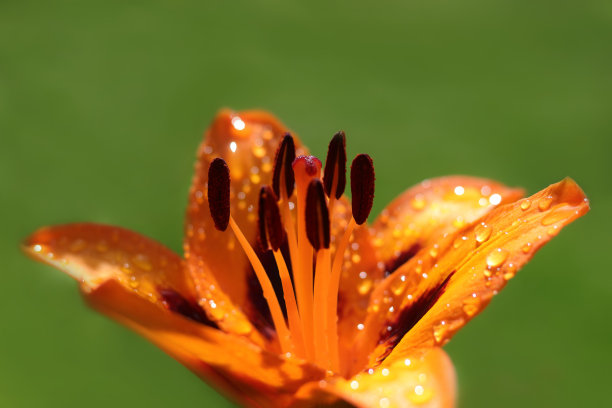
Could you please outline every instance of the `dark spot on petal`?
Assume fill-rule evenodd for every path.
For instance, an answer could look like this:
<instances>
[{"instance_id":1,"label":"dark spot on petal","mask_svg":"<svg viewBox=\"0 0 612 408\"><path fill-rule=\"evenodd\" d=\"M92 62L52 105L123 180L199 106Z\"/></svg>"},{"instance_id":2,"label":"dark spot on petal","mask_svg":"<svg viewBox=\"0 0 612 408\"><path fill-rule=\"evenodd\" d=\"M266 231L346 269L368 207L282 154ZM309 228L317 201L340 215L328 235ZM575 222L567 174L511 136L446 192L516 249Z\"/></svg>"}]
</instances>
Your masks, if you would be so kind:
<instances>
[{"instance_id":1,"label":"dark spot on petal","mask_svg":"<svg viewBox=\"0 0 612 408\"><path fill-rule=\"evenodd\" d=\"M166 308L171 311L180 314L185 317L196 322L201 323L214 328L218 328L217 324L213 321L209 319L204 310L194 301L187 300L180 294L173 289L159 288L158 291L161 297L161 301Z\"/></svg>"},{"instance_id":2,"label":"dark spot on petal","mask_svg":"<svg viewBox=\"0 0 612 408\"><path fill-rule=\"evenodd\" d=\"M444 292L449 281L456 271L453 271L438 285L424 293L410 305L402 310L396 315L395 320L386 323L383 330L380 335L379 344L386 344L387 348L386 352L383 356L379 357L379 362L382 362L400 341L421 319L433 306Z\"/></svg>"},{"instance_id":3,"label":"dark spot on petal","mask_svg":"<svg viewBox=\"0 0 612 408\"><path fill-rule=\"evenodd\" d=\"M396 257L386 262L385 267L385 277L391 274L394 272L401 266L407 262L418 253L418 251L422 248L419 243L415 243L409 248L403 251Z\"/></svg>"}]
</instances>

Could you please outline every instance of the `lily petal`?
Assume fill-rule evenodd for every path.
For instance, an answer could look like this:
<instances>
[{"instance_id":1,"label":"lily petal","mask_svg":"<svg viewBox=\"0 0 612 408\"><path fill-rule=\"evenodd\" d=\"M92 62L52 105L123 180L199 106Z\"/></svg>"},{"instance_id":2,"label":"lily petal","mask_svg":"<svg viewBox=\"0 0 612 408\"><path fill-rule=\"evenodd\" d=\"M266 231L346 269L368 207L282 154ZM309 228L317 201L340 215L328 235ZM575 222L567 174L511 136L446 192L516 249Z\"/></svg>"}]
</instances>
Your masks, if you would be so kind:
<instances>
[{"instance_id":1,"label":"lily petal","mask_svg":"<svg viewBox=\"0 0 612 408\"><path fill-rule=\"evenodd\" d=\"M568 178L541 191L528 198L496 208L475 223L442 239L438 244L430 245L386 280L372 299L370 306L377 311L371 314L372 319L369 324L384 327L379 333L378 345L371 355L369 364L375 365L390 353L389 358L400 358L405 354L446 343L456 331L482 310L492 298L537 251L566 225L588 212L589 204L583 192L574 181Z\"/></svg>"},{"instance_id":2,"label":"lily petal","mask_svg":"<svg viewBox=\"0 0 612 408\"><path fill-rule=\"evenodd\" d=\"M400 359L388 359L377 368L359 373L350 379L334 378L314 386L306 386L298 392L297 397L314 398L326 401L325 394L332 395L356 407L395 407L399 408L418 407L432 408L437 407L453 407L456 399L456 378L453 364L445 352L439 348L433 348L426 353L414 356L406 356ZM329 405L334 400L328 396Z\"/></svg>"},{"instance_id":3,"label":"lily petal","mask_svg":"<svg viewBox=\"0 0 612 408\"><path fill-rule=\"evenodd\" d=\"M515 201L523 196L523 190L508 187L491 180L466 176L449 176L425 181L407 190L384 209L372 226L378 259L385 263L386 273L391 273L416 254L420 249L435 242L443 235L457 230L472 223L498 205Z\"/></svg>"},{"instance_id":4,"label":"lily petal","mask_svg":"<svg viewBox=\"0 0 612 408\"><path fill-rule=\"evenodd\" d=\"M282 137L289 130L273 116L265 112L253 111L234 113L228 110L222 110L216 117L206 133L204 141L198 149L198 158L189 197L184 248L189 271L193 278L202 303L207 301L211 285L221 290L253 320L258 319L252 315L258 312L252 302L252 296L261 298L261 293L253 293L252 272L250 265L231 232L221 232L216 229L210 215L207 200L207 181L209 164L215 158L220 157L224 159L230 168L231 177L230 198L231 214L253 246L256 241L257 201L260 187L271 183L275 154ZM305 153L296 138L296 146L299 155ZM259 286L256 280L255 289Z\"/></svg>"},{"instance_id":5,"label":"lily petal","mask_svg":"<svg viewBox=\"0 0 612 408\"><path fill-rule=\"evenodd\" d=\"M492 180L465 176L449 176L425 181L407 190L386 207L375 221L369 231L365 226L357 228L347 254L341 278L339 310L340 318L339 328L340 338L344 339L342 351L346 358L353 352L352 339L356 338L363 329L367 313L367 305L372 291L385 276L393 272L422 249L443 236L473 222L501 203L513 202L524 195L522 190L505 186ZM340 230L346 227L347 221L339 216Z\"/></svg>"},{"instance_id":6,"label":"lily petal","mask_svg":"<svg viewBox=\"0 0 612 408\"><path fill-rule=\"evenodd\" d=\"M231 333L248 335L254 343L262 344L263 340L257 331L253 330L249 321L232 307L233 313L225 314L220 319L217 310L222 310L229 302L221 292L209 291L205 307L206 313L196 306L190 306L198 298L190 276L185 272L183 260L176 254L162 245L137 233L118 227L89 223L78 223L51 227L42 228L29 237L24 244L24 250L31 256L63 271L81 283L81 290L85 293L90 292L106 282L112 280L141 297L161 308L179 308L194 319L202 321L211 320L218 321L220 327Z\"/></svg>"},{"instance_id":7,"label":"lily petal","mask_svg":"<svg viewBox=\"0 0 612 408\"><path fill-rule=\"evenodd\" d=\"M307 364L291 359L286 359L262 349L242 337L228 334L205 325L196 323L168 310L157 308L151 303L129 291L117 282L111 280L99 286L91 292L84 295L89 305L137 332L152 342L203 379L225 392L231 398L247 406L285 406L291 401L296 390L306 382L318 380L324 376L323 372Z\"/></svg>"},{"instance_id":8,"label":"lily petal","mask_svg":"<svg viewBox=\"0 0 612 408\"><path fill-rule=\"evenodd\" d=\"M195 296L191 280L184 272L182 259L177 255L162 245L137 233L119 227L90 223L77 223L41 228L24 241L23 248L28 255L62 270L79 282L83 291L88 292L109 280L114 280L129 290L154 303L161 302L160 289L172 290L187 298Z\"/></svg>"}]
</instances>

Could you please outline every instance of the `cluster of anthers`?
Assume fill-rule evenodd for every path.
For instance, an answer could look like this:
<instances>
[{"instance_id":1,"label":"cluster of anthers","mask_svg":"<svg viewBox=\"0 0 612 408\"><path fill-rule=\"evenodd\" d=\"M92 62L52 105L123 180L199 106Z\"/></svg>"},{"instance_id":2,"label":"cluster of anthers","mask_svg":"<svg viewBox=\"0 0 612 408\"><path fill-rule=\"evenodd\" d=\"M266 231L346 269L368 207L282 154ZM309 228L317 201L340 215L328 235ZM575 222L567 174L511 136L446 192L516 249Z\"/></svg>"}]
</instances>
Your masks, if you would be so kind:
<instances>
[{"instance_id":1,"label":"cluster of anthers","mask_svg":"<svg viewBox=\"0 0 612 408\"><path fill-rule=\"evenodd\" d=\"M352 162L350 176L352 199L352 216L340 241L335 246L335 252L330 247L330 221L334 216L335 205L344 193L346 184L346 141L344 132L340 131L334 135L330 143L323 173L321 178L322 162L314 156L296 156L295 144L290 134L285 135L277 151L274 164L272 184L261 187L259 194L258 225L258 243L263 251L272 251L281 283L285 310L282 308L270 278L271 271L265 269L256 252L232 217L230 209L230 169L221 157L212 161L208 170L208 201L211 215L217 230L224 231L230 227L248 259L262 288L283 353L296 356L332 372L340 372L337 305L339 284L343 258L354 228L367 220L373 204L375 176L372 159L366 154L358 154ZM294 203L290 200L295 188L297 217L296 221L291 213ZM285 246L289 251L280 250Z\"/></svg>"}]
</instances>

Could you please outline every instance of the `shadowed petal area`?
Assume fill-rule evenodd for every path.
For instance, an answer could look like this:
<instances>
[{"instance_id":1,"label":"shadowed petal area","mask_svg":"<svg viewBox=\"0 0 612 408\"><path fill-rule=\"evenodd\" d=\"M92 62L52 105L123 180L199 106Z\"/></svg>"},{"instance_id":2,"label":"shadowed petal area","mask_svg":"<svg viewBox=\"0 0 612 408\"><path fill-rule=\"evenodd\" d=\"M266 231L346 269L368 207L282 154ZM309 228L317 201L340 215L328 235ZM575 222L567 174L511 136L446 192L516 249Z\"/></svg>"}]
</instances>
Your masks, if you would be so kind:
<instances>
[{"instance_id":1,"label":"shadowed petal area","mask_svg":"<svg viewBox=\"0 0 612 408\"><path fill-rule=\"evenodd\" d=\"M235 113L225 109L217 115L206 133L204 141L198 149L198 158L195 168L195 174L189 196L184 247L186 260L202 303L207 302L210 287L220 289L228 295L232 302L244 310L247 315L254 313L249 297L248 283L251 272L250 265L231 231L221 232L215 229L209 210L207 199L207 181L209 164L217 157L223 158L229 167L231 180L230 193L230 204L232 216L252 245L256 244L258 195L261 186L271 184L275 154L280 142L287 131L286 127L270 114L264 112L254 111ZM298 154L305 154L296 138Z\"/></svg>"},{"instance_id":2,"label":"shadowed petal area","mask_svg":"<svg viewBox=\"0 0 612 408\"><path fill-rule=\"evenodd\" d=\"M222 310L230 301L219 291L208 293L207 302L203 303L202 308L195 302L198 298L189 275L185 273L183 259L162 245L137 233L118 227L89 223L78 223L40 229L27 239L23 246L25 251L34 258L49 264L65 272L81 283L81 290L87 293L109 280L115 281L127 289L159 307L174 309L195 320L219 322L219 326L228 332L247 335L257 344L263 341L245 317L232 307L233 313L224 314L224 319L220 319L217 310Z\"/></svg>"},{"instance_id":3,"label":"shadowed petal area","mask_svg":"<svg viewBox=\"0 0 612 408\"><path fill-rule=\"evenodd\" d=\"M371 312L368 324L371 328L362 340L371 347L377 345L367 364L371 366L375 365L387 356L398 359L405 354L446 343L458 329L483 309L491 299L537 251L566 225L583 215L589 210L588 201L576 183L570 179L565 179L525 199L496 208L472 225L441 239L438 243L427 247L383 282L374 295L369 307ZM428 298L433 300L429 302L421 301Z\"/></svg>"},{"instance_id":4,"label":"shadowed petal area","mask_svg":"<svg viewBox=\"0 0 612 408\"><path fill-rule=\"evenodd\" d=\"M400 359L388 359L376 369L362 372L347 380L339 378L329 379L326 384L308 385L298 392L298 398L305 396L327 402L329 406L380 407L402 407L448 408L453 407L456 399L456 378L453 364L445 352L439 348L433 348L425 353L414 356L407 355ZM334 404L332 395L349 405L343 405L338 401ZM296 407L310 405L297 403Z\"/></svg>"},{"instance_id":5,"label":"shadowed petal area","mask_svg":"<svg viewBox=\"0 0 612 408\"><path fill-rule=\"evenodd\" d=\"M109 281L84 296L89 305L145 337L199 376L224 392L231 398L247 406L287 406L295 391L306 382L321 379L324 374L319 370L309 365L293 360L285 359L275 354L267 352L242 337L231 335L207 326L195 323L175 313L159 308L128 290L115 281Z\"/></svg>"}]
</instances>

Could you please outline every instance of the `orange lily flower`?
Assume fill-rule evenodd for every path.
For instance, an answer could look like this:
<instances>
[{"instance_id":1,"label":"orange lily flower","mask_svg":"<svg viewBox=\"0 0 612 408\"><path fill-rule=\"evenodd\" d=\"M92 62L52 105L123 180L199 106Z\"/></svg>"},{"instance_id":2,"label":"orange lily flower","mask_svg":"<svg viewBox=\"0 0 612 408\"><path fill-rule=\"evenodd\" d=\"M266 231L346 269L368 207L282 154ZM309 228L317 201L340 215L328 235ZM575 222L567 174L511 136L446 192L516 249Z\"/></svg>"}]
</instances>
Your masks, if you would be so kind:
<instances>
[{"instance_id":1,"label":"orange lily flower","mask_svg":"<svg viewBox=\"0 0 612 408\"><path fill-rule=\"evenodd\" d=\"M358 155L351 167L352 202L344 197L346 166L345 136L341 131L332 139L324 168L276 118L264 112L221 112L214 120L200 147L188 204L183 257L137 233L117 227L87 223L41 228L26 240L22 247L30 256L62 270L77 280L87 304L143 335L203 379L245 406L277 407L345 404L362 407L453 407L456 395L454 366L441 347L491 300L544 243L590 208L581 189L569 178L524 199L521 191L486 179L456 176L428 180L406 191L387 207L370 227L365 222L371 209L374 190L373 161L366 155Z\"/></svg>"}]
</instances>

